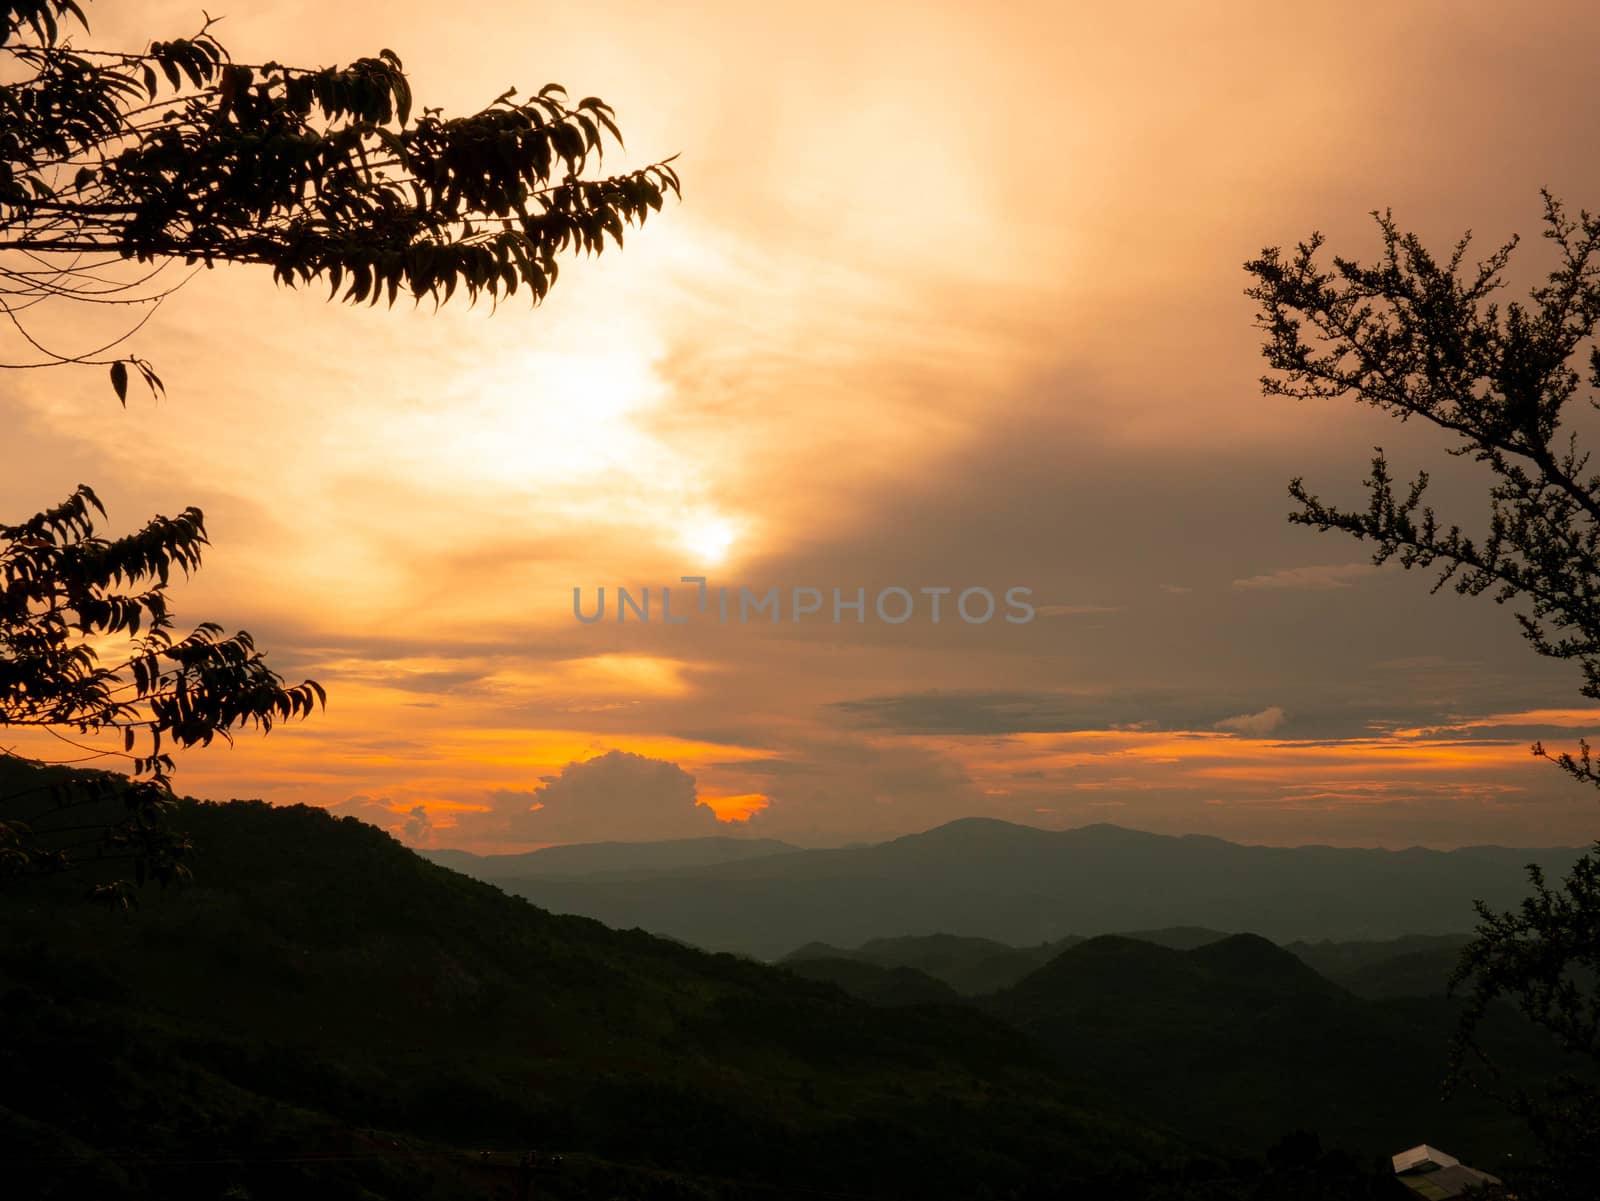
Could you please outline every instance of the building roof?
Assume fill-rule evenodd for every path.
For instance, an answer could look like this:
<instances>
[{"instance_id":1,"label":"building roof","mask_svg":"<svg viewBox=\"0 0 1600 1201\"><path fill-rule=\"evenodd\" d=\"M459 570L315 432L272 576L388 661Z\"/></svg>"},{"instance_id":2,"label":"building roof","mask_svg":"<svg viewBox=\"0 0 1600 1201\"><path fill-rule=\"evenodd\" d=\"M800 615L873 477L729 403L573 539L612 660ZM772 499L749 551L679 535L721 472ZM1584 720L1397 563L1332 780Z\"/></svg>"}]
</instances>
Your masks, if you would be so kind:
<instances>
[{"instance_id":1,"label":"building roof","mask_svg":"<svg viewBox=\"0 0 1600 1201\"><path fill-rule=\"evenodd\" d=\"M1393 1156L1392 1161L1397 1177L1414 1193L1430 1201L1443 1201L1462 1196L1473 1190L1500 1183L1499 1179L1489 1174L1461 1164L1456 1158L1427 1144L1421 1144Z\"/></svg>"},{"instance_id":2,"label":"building roof","mask_svg":"<svg viewBox=\"0 0 1600 1201\"><path fill-rule=\"evenodd\" d=\"M1392 1161L1395 1174L1402 1174L1415 1171L1429 1172L1434 1170L1459 1166L1459 1160L1438 1149L1426 1144L1422 1144L1392 1156Z\"/></svg>"}]
</instances>

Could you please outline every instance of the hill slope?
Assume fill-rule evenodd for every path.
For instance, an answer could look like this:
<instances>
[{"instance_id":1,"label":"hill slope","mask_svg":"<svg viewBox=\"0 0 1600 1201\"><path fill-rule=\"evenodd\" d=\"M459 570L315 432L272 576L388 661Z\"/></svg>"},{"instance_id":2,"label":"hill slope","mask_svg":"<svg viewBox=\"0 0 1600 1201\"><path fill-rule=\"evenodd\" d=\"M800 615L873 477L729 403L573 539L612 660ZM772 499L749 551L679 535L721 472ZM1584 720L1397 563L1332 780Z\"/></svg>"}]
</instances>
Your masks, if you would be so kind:
<instances>
[{"instance_id":1,"label":"hill slope","mask_svg":"<svg viewBox=\"0 0 1600 1201\"><path fill-rule=\"evenodd\" d=\"M1236 935L1186 952L1116 935L1091 939L1070 949L1015 986L979 1004L1052 1046L1065 1062L1080 1067L1126 1098L1194 1133L1244 1146L1286 1126L1315 1130L1330 1141L1375 1153L1427 1140L1491 1162L1519 1144L1520 1132L1494 1103L1472 1094L1444 1104L1439 1098L1455 1011L1441 998L1386 1003L1358 998L1324 978L1288 951L1254 935ZM1486 1027L1489 1042L1507 1062L1545 1071L1554 1063L1547 1042L1508 1012L1496 1012Z\"/></svg>"},{"instance_id":2,"label":"hill slope","mask_svg":"<svg viewBox=\"0 0 1600 1201\"><path fill-rule=\"evenodd\" d=\"M196 843L196 883L172 894L152 893L131 916L91 910L76 898L80 884L0 895L0 998L9 1034L0 1057L0 1145L24 1148L39 1176L28 1195L56 1195L215 1197L233 1183L271 1195L316 1194L330 1173L363 1173L373 1145L390 1146L543 1147L673 1173L730 1178L882 1196L971 1197L980 1185L1010 1189L1139 1169L1173 1146L1049 1063L1025 1037L972 1010L878 1010L776 969L546 912L419 858L375 828L314 809L189 803L182 816ZM406 1196L450 1195L448 1171L424 1191L412 1170Z\"/></svg>"},{"instance_id":3,"label":"hill slope","mask_svg":"<svg viewBox=\"0 0 1600 1201\"><path fill-rule=\"evenodd\" d=\"M783 968L804 979L834 984L850 995L874 1005L890 1007L917 1005L958 1005L964 1002L963 996L942 981L912 967L887 967L848 958L810 957L785 962Z\"/></svg>"},{"instance_id":4,"label":"hill slope","mask_svg":"<svg viewBox=\"0 0 1600 1201\"><path fill-rule=\"evenodd\" d=\"M1317 971L1361 997L1445 996L1447 983L1471 935L1463 934L1437 935L1416 935L1381 941L1330 942L1293 942L1285 947Z\"/></svg>"}]
</instances>

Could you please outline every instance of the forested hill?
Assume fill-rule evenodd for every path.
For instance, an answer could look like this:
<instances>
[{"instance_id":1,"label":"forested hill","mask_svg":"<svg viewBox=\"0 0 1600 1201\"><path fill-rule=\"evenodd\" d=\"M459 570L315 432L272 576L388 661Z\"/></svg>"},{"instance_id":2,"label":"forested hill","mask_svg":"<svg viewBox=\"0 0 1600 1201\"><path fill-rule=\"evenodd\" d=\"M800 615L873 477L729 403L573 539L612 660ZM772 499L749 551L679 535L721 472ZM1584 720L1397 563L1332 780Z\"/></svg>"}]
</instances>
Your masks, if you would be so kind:
<instances>
[{"instance_id":1,"label":"forested hill","mask_svg":"<svg viewBox=\"0 0 1600 1201\"><path fill-rule=\"evenodd\" d=\"M195 840L194 884L166 893L149 889L130 915L93 909L80 900L81 880L12 887L0 896L0 996L8 1026L0 1072L0 1142L14 1164L60 1196L216 1197L235 1184L252 1196L356 1196L354 1180L384 1196L480 1196L455 1176L451 1149L543 1147L568 1153L566 1184L552 1180L545 1195L636 1195L638 1164L677 1179L688 1197L703 1176L871 1196L972 1198L981 1187L1027 1195L1053 1181L1139 1177L1167 1159L1177 1141L1143 1127L994 1018L959 1008L882 1011L779 970L570 917L559 917L420 858L375 828L312 808L186 803L180 822ZM395 1171L414 1184L423 1162L438 1191L392 1192Z\"/></svg>"},{"instance_id":2,"label":"forested hill","mask_svg":"<svg viewBox=\"0 0 1600 1201\"><path fill-rule=\"evenodd\" d=\"M1496 1100L1466 1088L1445 1100L1449 1042L1459 1009L1441 996L1376 1001L1356 996L1320 975L1291 952L1255 935L1239 934L1187 951L1126 937L1104 936L1078 943L1011 988L976 1002L1049 1045L1062 1057L1140 1108L1206 1139L1248 1147L1289 1121L1343 1146L1391 1152L1427 1138L1480 1162L1498 1162L1507 1154L1526 1151L1524 1132ZM1486 1046L1515 1076L1547 1074L1582 1065L1563 1061L1550 1039L1505 1008L1495 1009L1480 1032Z\"/></svg>"}]
</instances>

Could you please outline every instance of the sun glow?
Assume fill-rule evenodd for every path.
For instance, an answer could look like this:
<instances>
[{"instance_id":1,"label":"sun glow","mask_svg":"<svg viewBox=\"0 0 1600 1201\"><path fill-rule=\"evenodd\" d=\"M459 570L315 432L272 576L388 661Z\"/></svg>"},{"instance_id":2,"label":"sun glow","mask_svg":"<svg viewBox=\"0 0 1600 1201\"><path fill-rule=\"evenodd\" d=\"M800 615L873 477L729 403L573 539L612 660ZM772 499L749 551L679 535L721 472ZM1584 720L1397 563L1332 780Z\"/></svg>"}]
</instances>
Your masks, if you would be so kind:
<instances>
[{"instance_id":1,"label":"sun glow","mask_svg":"<svg viewBox=\"0 0 1600 1201\"><path fill-rule=\"evenodd\" d=\"M723 563L737 538L738 530L734 523L725 517L713 515L691 519L680 528L680 544L694 557L695 566L711 566Z\"/></svg>"},{"instance_id":2,"label":"sun glow","mask_svg":"<svg viewBox=\"0 0 1600 1201\"><path fill-rule=\"evenodd\" d=\"M449 487L465 487L502 496L540 497L559 507L591 501L601 491L608 504L675 490L685 470L670 449L644 427L645 418L666 403L669 390L657 372L661 336L644 317L579 322L590 311L579 305L579 313L551 323L524 344L487 337L478 327L468 327L457 342L436 349L432 371L392 384L399 398L381 423L352 421L339 440L349 459L376 473L407 472Z\"/></svg>"}]
</instances>

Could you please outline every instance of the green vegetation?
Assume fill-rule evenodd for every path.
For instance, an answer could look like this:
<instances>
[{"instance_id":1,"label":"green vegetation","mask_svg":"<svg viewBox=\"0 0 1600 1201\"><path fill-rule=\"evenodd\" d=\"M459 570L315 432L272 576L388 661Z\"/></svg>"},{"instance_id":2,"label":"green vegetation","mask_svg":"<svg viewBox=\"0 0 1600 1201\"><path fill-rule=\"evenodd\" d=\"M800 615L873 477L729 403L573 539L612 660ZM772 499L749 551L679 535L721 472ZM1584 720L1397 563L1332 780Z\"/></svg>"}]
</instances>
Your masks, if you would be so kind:
<instances>
[{"instance_id":1,"label":"green vegetation","mask_svg":"<svg viewBox=\"0 0 1600 1201\"><path fill-rule=\"evenodd\" d=\"M417 857L377 829L311 809L184 803L180 820L195 844L193 884L146 895L134 914L104 913L41 890L0 896L0 990L8 1031L0 1099L11 1153L30 1159L38 1195L73 1196L91 1180L101 1196L215 1197L234 1183L265 1197L288 1187L328 1196L355 1195L351 1180L386 1196L393 1160L309 1166L304 1159L398 1144L451 1189L450 1149L539 1147L680 1177L728 1177L865 1195L962 1197L1053 1189L1069 1181L1150 1173L1182 1149L1039 1055L1032 1042L982 1014L960 1009L879 1010L769 967L545 912ZM289 1148L295 1163L267 1162Z\"/></svg>"},{"instance_id":2,"label":"green vegetation","mask_svg":"<svg viewBox=\"0 0 1600 1201\"><path fill-rule=\"evenodd\" d=\"M1175 928L1088 939L1072 937L1050 947L1021 949L944 935L875 940L852 952L809 943L781 961L791 971L826 980L875 1005L915 1004L936 999L931 990L1005 968L1018 972L999 989L975 989L958 998L1034 1034L1110 1093L1194 1137L1242 1147L1258 1146L1291 1125L1316 1130L1338 1143L1374 1153L1426 1136L1489 1161L1530 1149L1526 1132L1488 1097L1468 1094L1446 1103L1437 1096L1448 1066L1447 1035L1464 1008L1445 996L1452 965L1468 936L1419 936L1375 942L1292 944L1281 949L1254 935L1228 935L1196 928ZM1570 1065L1503 1005L1486 1022L1486 1036L1525 1082Z\"/></svg>"},{"instance_id":3,"label":"green vegetation","mask_svg":"<svg viewBox=\"0 0 1600 1201\"><path fill-rule=\"evenodd\" d=\"M1376 1153L1427 1140L1459 1149L1464 1159L1489 1166L1508 1152L1526 1151L1526 1135L1491 1099L1468 1093L1445 1103L1439 1097L1455 1010L1441 997L1376 1002L1357 998L1314 972L1291 953L1255 935L1235 935L1188 952L1118 936L1097 937L1069 949L1037 973L979 1005L1050 1044L1061 1057L1121 1097L1193 1134L1236 1146L1256 1146L1288 1126L1316 1129L1333 1143ZM1527 1076L1554 1071L1561 1064L1532 1028L1501 1007L1486 1019L1486 1038Z\"/></svg>"},{"instance_id":4,"label":"green vegetation","mask_svg":"<svg viewBox=\"0 0 1600 1201\"><path fill-rule=\"evenodd\" d=\"M77 886L59 878L0 894L0 1001L9 1034L0 1064L0 1141L32 1195L187 1198L278 1195L470 1198L512 1187L522 1149L563 1156L538 1182L544 1196L804 1196L809 1189L879 1197L1154 1197L1383 1196L1382 1155L1425 1136L1492 1165L1517 1143L1500 1114L1472 1101L1435 1105L1445 1001L1363 1002L1259 938L1233 937L1190 951L1115 937L1076 942L1010 989L974 1003L927 974L848 959L777 968L543 910L418 857L375 828L314 809L183 802L180 823L195 845L193 883L143 892L133 912L107 912L71 902ZM899 954L940 949L992 950L970 939L892 940ZM1527 1030L1500 1013L1505 1048L1521 1054ZM1344 1153L1288 1135L1313 1128ZM1202 931L1155 931L1183 945Z\"/></svg>"},{"instance_id":5,"label":"green vegetation","mask_svg":"<svg viewBox=\"0 0 1600 1201\"><path fill-rule=\"evenodd\" d=\"M848 958L808 957L786 961L785 969L804 979L831 983L850 995L871 1004L890 1007L916 1005L958 1005L963 1003L963 996L946 983L912 967L887 967Z\"/></svg>"}]
</instances>

